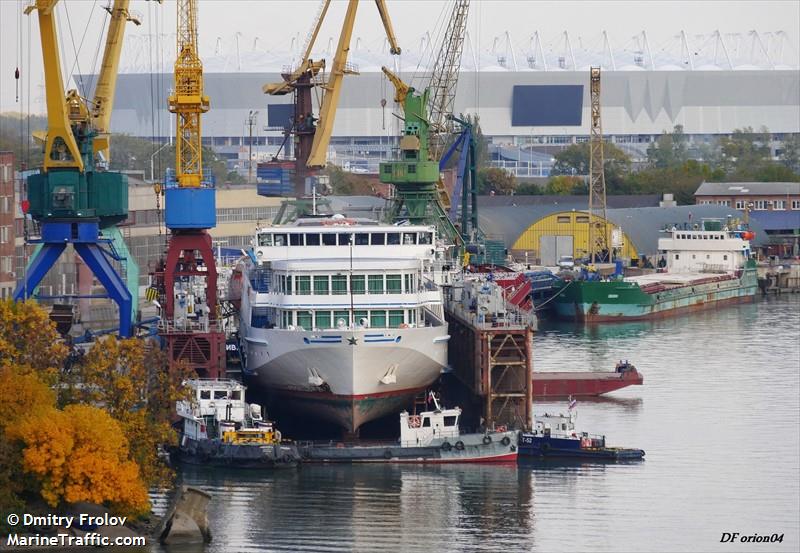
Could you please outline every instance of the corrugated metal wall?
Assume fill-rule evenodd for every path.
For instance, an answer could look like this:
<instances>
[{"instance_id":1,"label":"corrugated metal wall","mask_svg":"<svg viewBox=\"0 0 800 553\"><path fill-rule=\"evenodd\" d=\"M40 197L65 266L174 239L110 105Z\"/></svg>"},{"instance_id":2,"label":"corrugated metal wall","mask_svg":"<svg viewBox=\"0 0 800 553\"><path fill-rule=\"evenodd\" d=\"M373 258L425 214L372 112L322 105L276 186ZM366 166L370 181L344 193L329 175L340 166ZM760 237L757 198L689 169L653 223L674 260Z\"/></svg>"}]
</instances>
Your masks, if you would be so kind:
<instances>
[{"instance_id":1,"label":"corrugated metal wall","mask_svg":"<svg viewBox=\"0 0 800 553\"><path fill-rule=\"evenodd\" d=\"M515 252L528 252L529 257L537 259L542 263L551 259L554 253L548 251L542 252L542 244L548 244L555 241L552 237L572 237L572 255L576 258L580 258L586 255L588 251L589 218L586 212L565 211L548 215L538 220L531 225L517 238L512 247ZM637 250L631 239L622 231L623 243L622 248L618 253L621 257L631 259L638 259ZM618 228L612 223L606 222L608 235L611 238L613 228ZM562 251L559 247L558 255L566 255L570 253Z\"/></svg>"}]
</instances>

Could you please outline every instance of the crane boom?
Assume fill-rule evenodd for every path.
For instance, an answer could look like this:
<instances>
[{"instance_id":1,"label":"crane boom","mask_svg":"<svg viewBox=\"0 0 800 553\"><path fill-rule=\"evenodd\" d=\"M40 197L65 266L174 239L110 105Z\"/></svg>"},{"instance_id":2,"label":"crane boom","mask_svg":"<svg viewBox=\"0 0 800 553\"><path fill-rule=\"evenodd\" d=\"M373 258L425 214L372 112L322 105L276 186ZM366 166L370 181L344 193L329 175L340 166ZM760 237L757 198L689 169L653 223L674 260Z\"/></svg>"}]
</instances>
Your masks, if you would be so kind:
<instances>
[{"instance_id":1,"label":"crane boom","mask_svg":"<svg viewBox=\"0 0 800 553\"><path fill-rule=\"evenodd\" d=\"M601 67L590 67L590 76L591 119L590 138L590 172L589 195L589 237L590 261L593 265L597 261L610 261L611 250L609 246L606 205L606 187L604 175L604 160L600 97L601 91Z\"/></svg>"},{"instance_id":2,"label":"crane boom","mask_svg":"<svg viewBox=\"0 0 800 553\"><path fill-rule=\"evenodd\" d=\"M203 94L203 69L198 50L197 29L197 4L195 0L177 0L177 56L174 68L175 88L174 94L169 97L169 110L176 115L176 179L180 187L193 188L200 187L203 180L201 126L201 114L209 110L209 98Z\"/></svg>"},{"instance_id":3,"label":"crane boom","mask_svg":"<svg viewBox=\"0 0 800 553\"><path fill-rule=\"evenodd\" d=\"M452 131L452 120L448 117L453 114L455 95L463 50L470 0L457 0L455 4L434 67L429 85L431 96L429 107L429 119L431 126L430 130L432 135L430 156L434 160L438 160L441 156L445 141L445 134Z\"/></svg>"},{"instance_id":4,"label":"crane boom","mask_svg":"<svg viewBox=\"0 0 800 553\"><path fill-rule=\"evenodd\" d=\"M385 0L375 0L389 43L390 47L390 53L394 55L401 55L401 49L397 42L397 41L389 15Z\"/></svg>"},{"instance_id":5,"label":"crane boom","mask_svg":"<svg viewBox=\"0 0 800 553\"><path fill-rule=\"evenodd\" d=\"M113 6L104 7L111 17L105 44L105 49L91 108L91 122L97 134L93 142L94 152L109 161L109 139L108 135L117 79L126 23L131 21L138 26L142 23L128 9L131 0L115 0Z\"/></svg>"},{"instance_id":6,"label":"crane boom","mask_svg":"<svg viewBox=\"0 0 800 553\"><path fill-rule=\"evenodd\" d=\"M48 129L46 136L43 169L45 173L54 168L72 168L84 172L84 164L80 150L71 127L68 104L65 100L64 91L64 83L62 75L54 10L58 0L36 0L35 4L29 5L24 10L25 14L29 14L34 10L38 10L38 17L44 68Z\"/></svg>"},{"instance_id":7,"label":"crane boom","mask_svg":"<svg viewBox=\"0 0 800 553\"><path fill-rule=\"evenodd\" d=\"M355 73L347 67L347 59L359 0L350 0L348 5L330 75L329 81L325 87L326 91L320 109L319 123L316 131L307 163L308 167L322 167L326 166L327 150L331 136L343 78L346 73Z\"/></svg>"}]
</instances>

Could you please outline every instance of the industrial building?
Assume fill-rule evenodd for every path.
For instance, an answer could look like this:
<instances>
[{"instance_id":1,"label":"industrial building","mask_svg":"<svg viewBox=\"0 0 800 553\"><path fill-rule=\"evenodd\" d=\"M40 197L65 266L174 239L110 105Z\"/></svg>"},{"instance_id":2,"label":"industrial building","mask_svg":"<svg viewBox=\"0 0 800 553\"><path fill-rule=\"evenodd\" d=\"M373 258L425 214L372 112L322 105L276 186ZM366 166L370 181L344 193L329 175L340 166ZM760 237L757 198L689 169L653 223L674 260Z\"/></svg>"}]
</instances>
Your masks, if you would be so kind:
<instances>
[{"instance_id":1,"label":"industrial building","mask_svg":"<svg viewBox=\"0 0 800 553\"><path fill-rule=\"evenodd\" d=\"M800 182L703 182L694 194L696 203L700 205L716 205L731 206L738 210L748 210L750 219L761 226L770 239L770 254L783 257L800 255Z\"/></svg>"},{"instance_id":2,"label":"industrial building","mask_svg":"<svg viewBox=\"0 0 800 553\"><path fill-rule=\"evenodd\" d=\"M744 40L723 55L724 38L711 36L688 57L679 49L651 54L643 32L637 48L614 52L610 45L598 50L565 48L562 54L544 50L536 39L517 46L506 36L489 51L471 52L469 40L463 57L454 113L479 114L482 131L491 141L492 165L506 168L520 177L548 176L554 151L589 138L589 109L588 67L594 65L603 66L603 131L606 138L636 158L643 157L650 142L681 124L692 145L705 144L740 127L767 128L773 134L772 153L778 152L784 134L800 133L800 73L774 56L745 56ZM229 159L231 168L245 169L252 144L254 158L267 159L276 153L283 140L282 130L291 112L291 95L279 97L262 94L264 83L280 82L285 67L297 54L291 51L240 50L237 36L233 55L223 55L223 48L204 60L206 91L213 100L210 112L204 116L204 142ZM377 172L378 161L390 158L399 133L398 120L393 115L392 88L379 68L383 65L394 68L403 79L417 87L427 81L430 52L424 41L415 52L413 44L405 46L401 57L391 56L384 48L370 49L357 40L350 52L350 61L361 73L345 77L328 156L329 160L353 172ZM174 132L165 101L172 83L171 67L159 68L131 62L122 75L111 122L116 132L166 141ZM328 50L313 51L312 58L331 57ZM141 48L141 41L131 41L130 49ZM252 116L258 121L255 127L248 126Z\"/></svg>"},{"instance_id":3,"label":"industrial building","mask_svg":"<svg viewBox=\"0 0 800 553\"><path fill-rule=\"evenodd\" d=\"M560 255L570 255L579 260L588 253L589 218L584 206L567 207L569 203L563 205L544 205L532 206L522 203L511 205L482 207L479 217L481 227L489 236L503 240L509 252L516 260L532 264L554 265ZM697 206L641 207L609 208L606 212L606 230L618 255L636 264L645 257L650 258L658 255L658 239L661 231L678 225L699 223L702 219L720 219L724 221L743 221L746 214L728 207L716 205ZM752 223L757 235L752 246L759 247L767 244L767 237L756 221Z\"/></svg>"}]
</instances>

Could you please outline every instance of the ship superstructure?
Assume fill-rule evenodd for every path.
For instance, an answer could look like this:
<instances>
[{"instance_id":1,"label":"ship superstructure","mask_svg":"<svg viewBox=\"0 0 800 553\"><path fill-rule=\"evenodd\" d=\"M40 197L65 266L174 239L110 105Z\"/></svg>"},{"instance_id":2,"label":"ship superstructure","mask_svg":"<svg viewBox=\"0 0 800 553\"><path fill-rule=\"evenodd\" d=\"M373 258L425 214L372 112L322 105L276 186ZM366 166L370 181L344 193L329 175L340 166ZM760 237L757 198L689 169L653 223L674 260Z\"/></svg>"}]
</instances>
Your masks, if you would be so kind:
<instances>
[{"instance_id":1,"label":"ship superstructure","mask_svg":"<svg viewBox=\"0 0 800 553\"><path fill-rule=\"evenodd\" d=\"M402 409L412 397L434 382L447 362L448 327L444 317L441 281L450 269L437 261L443 252L436 244L435 228L424 225L386 225L334 216L326 219L300 219L292 226L260 228L256 233L254 246L237 270L241 272L240 338L245 370L272 394L292 400L280 402L284 407L334 422L353 433L365 422Z\"/></svg>"},{"instance_id":2,"label":"ship superstructure","mask_svg":"<svg viewBox=\"0 0 800 553\"><path fill-rule=\"evenodd\" d=\"M654 318L666 316L679 312L698 310L721 304L752 301L757 287L755 264L751 258L750 241L754 236L753 232L739 226L716 220L705 220L700 223L677 225L665 230L665 236L659 239L659 249L661 257L659 272L605 281L589 279L566 281L554 301L559 317L596 322Z\"/></svg>"}]
</instances>

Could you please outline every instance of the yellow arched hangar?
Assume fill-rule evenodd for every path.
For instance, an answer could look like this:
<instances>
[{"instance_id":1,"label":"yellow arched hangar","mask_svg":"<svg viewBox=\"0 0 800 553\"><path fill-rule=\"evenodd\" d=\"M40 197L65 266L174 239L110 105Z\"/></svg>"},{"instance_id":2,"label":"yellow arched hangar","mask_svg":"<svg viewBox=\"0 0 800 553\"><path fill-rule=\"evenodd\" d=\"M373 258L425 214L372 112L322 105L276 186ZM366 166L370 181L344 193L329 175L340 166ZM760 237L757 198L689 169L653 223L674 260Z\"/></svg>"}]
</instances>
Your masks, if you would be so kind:
<instances>
[{"instance_id":1,"label":"yellow arched hangar","mask_svg":"<svg viewBox=\"0 0 800 553\"><path fill-rule=\"evenodd\" d=\"M545 265L554 264L560 255L571 255L577 259L584 257L589 252L589 218L588 213L581 211L561 211L544 216L525 229L511 246L512 251L525 251ZM606 220L606 230L619 257L635 260L639 258L635 244L621 228Z\"/></svg>"}]
</instances>

